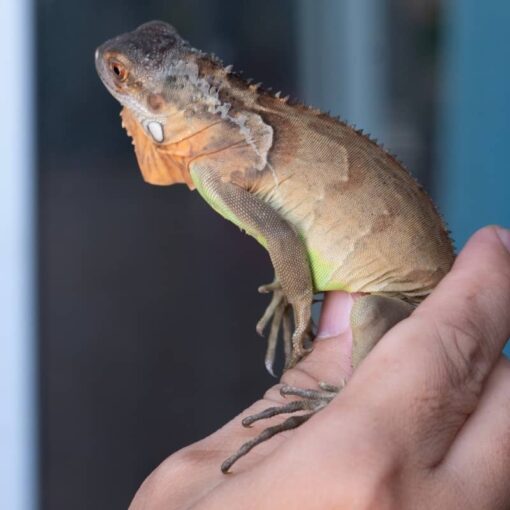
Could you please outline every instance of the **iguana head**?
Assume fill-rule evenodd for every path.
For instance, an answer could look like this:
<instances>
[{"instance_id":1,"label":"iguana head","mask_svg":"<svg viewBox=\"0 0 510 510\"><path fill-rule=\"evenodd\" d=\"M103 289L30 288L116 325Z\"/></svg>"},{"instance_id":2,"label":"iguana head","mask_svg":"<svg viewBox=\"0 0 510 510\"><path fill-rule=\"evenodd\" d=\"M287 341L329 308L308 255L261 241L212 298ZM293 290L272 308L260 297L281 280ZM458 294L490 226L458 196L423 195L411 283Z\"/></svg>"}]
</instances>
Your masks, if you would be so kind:
<instances>
[{"instance_id":1,"label":"iguana head","mask_svg":"<svg viewBox=\"0 0 510 510\"><path fill-rule=\"evenodd\" d=\"M124 107L121 113L123 125L133 139L136 155L145 180L151 183L164 185L179 182L191 183L188 176L183 174L182 168L178 168L161 153L162 146L177 139L187 136L187 132L191 132L199 116L193 114L205 109L210 101L210 84L205 85L199 77L199 60L205 60L219 69L223 69L215 57L208 56L188 44L171 25L160 21L153 21L144 24L134 30L107 41L96 50L95 57L96 69L103 83L110 92ZM184 122L185 117L192 120Z\"/></svg>"},{"instance_id":2,"label":"iguana head","mask_svg":"<svg viewBox=\"0 0 510 510\"><path fill-rule=\"evenodd\" d=\"M187 164L195 157L244 142L246 146L245 167L263 170L267 163L267 155L273 141L273 129L256 113L245 107L244 98L235 97L238 91L242 94L256 94L257 88L233 77L230 67L224 67L218 58L195 49L182 39L171 25L157 20L142 25L135 30L109 40L96 50L95 60L98 74L109 91L124 107L121 113L124 126L133 140L139 165L145 180L151 184L166 185L182 181L193 187ZM221 136L210 127L218 124L222 126Z\"/></svg>"},{"instance_id":3,"label":"iguana head","mask_svg":"<svg viewBox=\"0 0 510 510\"><path fill-rule=\"evenodd\" d=\"M152 122L166 116L165 105L183 102L188 88L184 78L184 73L178 71L185 65L194 62L201 53L182 39L171 25L160 21L152 21L142 25L135 30L121 35L105 42L96 50L95 59L97 71L105 86L122 105L130 109L146 128ZM159 142L159 129L149 130Z\"/></svg>"}]
</instances>

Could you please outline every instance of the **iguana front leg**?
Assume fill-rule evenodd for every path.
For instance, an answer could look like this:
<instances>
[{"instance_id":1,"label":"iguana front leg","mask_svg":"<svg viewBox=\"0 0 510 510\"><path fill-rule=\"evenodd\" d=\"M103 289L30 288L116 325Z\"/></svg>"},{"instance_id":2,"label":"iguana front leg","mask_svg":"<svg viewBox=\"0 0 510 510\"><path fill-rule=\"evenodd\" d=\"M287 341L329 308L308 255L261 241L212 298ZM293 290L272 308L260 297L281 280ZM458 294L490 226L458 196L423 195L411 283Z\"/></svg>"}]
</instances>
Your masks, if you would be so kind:
<instances>
[{"instance_id":1,"label":"iguana front leg","mask_svg":"<svg viewBox=\"0 0 510 510\"><path fill-rule=\"evenodd\" d=\"M286 326L285 308L287 304L292 307L295 327L292 337L292 351L286 367L294 366L310 349L305 344L309 337L311 329L311 308L313 297L313 285L308 258L304 243L292 225L279 215L273 208L239 185L228 182L222 179L214 160L207 159L193 162L190 167L190 173L199 193L218 213L236 224L258 240L267 250L274 268L277 282L274 287L268 286L267 290L282 293L276 296L278 301L271 306L258 324L260 330L274 314L275 325L269 337L268 352L266 356L266 365L271 372L277 331L281 321Z\"/></svg>"}]
</instances>

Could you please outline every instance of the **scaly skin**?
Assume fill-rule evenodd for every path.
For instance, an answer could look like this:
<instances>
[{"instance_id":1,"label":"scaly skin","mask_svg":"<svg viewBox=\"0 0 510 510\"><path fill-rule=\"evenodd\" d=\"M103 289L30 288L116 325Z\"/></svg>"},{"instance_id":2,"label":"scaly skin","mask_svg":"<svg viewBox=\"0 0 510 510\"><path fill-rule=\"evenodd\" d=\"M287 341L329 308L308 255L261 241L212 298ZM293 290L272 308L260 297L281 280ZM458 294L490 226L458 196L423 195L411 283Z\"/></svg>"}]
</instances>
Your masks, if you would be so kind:
<instances>
[{"instance_id":1,"label":"scaly skin","mask_svg":"<svg viewBox=\"0 0 510 510\"><path fill-rule=\"evenodd\" d=\"M340 290L367 294L354 305L351 317L354 339L353 363L355 367L388 329L411 313L415 305L428 295L450 268L454 258L452 245L441 219L428 196L398 161L367 137L340 121L311 108L292 103L244 81L216 58L193 48L179 36L173 27L161 22L151 22L105 43L96 51L96 66L103 83L123 105L123 124L132 138L140 167L145 181L158 185L184 183L197 190L213 209L257 239L267 249L275 270L275 282L259 290L273 293L273 301L256 328L261 332L272 318L265 365L271 372L278 333L281 325L287 355L286 367L292 366L310 350L312 298L317 291ZM308 417L329 402L329 393L305 409L312 409ZM291 309L295 328L290 338Z\"/></svg>"}]
</instances>

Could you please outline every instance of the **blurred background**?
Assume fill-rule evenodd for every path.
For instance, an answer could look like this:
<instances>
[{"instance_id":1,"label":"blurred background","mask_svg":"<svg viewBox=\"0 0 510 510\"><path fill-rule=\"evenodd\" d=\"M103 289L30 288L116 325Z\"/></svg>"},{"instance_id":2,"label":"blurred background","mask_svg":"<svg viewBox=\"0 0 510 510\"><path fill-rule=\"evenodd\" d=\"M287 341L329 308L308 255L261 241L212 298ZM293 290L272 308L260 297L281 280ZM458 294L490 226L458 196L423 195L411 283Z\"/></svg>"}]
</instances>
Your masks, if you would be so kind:
<instances>
[{"instance_id":1,"label":"blurred background","mask_svg":"<svg viewBox=\"0 0 510 510\"><path fill-rule=\"evenodd\" d=\"M401 159L433 195L450 227L458 250L475 229L491 222L510 226L508 145L510 140L510 46L506 32L510 23L510 3L504 0L481 3L474 0L203 0L88 0L0 0L0 115L0 373L0 489L2 507L10 510L125 509L142 480L170 453L210 433L258 397L274 382L263 370L264 343L253 329L268 300L255 292L258 285L270 281L273 271L263 248L210 210L198 195L181 186L157 189L142 182L129 139L120 127L119 106L97 79L93 59L95 46L150 19L168 20L195 46L214 53L258 81L326 110L368 131Z\"/></svg>"}]
</instances>

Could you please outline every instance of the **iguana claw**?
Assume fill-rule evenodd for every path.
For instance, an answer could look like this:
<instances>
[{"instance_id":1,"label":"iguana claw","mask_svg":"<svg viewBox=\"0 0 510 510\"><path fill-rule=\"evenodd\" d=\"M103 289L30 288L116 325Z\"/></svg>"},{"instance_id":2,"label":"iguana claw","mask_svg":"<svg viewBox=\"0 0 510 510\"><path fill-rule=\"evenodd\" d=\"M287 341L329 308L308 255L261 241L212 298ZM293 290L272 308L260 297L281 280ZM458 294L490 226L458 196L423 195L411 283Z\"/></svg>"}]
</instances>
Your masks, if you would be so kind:
<instances>
[{"instance_id":1,"label":"iguana claw","mask_svg":"<svg viewBox=\"0 0 510 510\"><path fill-rule=\"evenodd\" d=\"M270 321L272 321L267 343L265 359L265 364L266 368L271 375L275 377L274 368L274 363L279 331L282 330L285 358L285 365L286 369L290 365L292 357L292 341L291 330L292 326L291 307L286 298L279 283L276 279L274 282L259 287L258 291L263 294L273 292L272 299L261 318L258 322L256 328L259 335L263 336L264 330Z\"/></svg>"}]
</instances>

